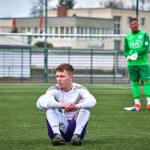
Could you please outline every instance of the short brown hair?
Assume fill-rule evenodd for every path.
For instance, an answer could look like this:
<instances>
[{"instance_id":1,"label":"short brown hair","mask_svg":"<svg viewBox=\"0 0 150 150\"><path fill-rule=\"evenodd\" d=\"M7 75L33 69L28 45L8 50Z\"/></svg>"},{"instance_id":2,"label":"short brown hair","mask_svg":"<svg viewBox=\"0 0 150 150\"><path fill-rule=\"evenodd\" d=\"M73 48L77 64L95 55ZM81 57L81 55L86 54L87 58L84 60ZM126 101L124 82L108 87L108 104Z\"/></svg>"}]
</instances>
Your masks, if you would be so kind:
<instances>
[{"instance_id":1,"label":"short brown hair","mask_svg":"<svg viewBox=\"0 0 150 150\"><path fill-rule=\"evenodd\" d=\"M74 68L72 67L73 66L67 63L62 63L64 64L60 64L56 69L56 73L58 71L63 72L65 70L69 73L67 74L71 74L72 75L74 71Z\"/></svg>"},{"instance_id":2,"label":"short brown hair","mask_svg":"<svg viewBox=\"0 0 150 150\"><path fill-rule=\"evenodd\" d=\"M136 20L138 23L138 19L136 18L131 18L129 22L130 23L132 22L130 21Z\"/></svg>"}]
</instances>

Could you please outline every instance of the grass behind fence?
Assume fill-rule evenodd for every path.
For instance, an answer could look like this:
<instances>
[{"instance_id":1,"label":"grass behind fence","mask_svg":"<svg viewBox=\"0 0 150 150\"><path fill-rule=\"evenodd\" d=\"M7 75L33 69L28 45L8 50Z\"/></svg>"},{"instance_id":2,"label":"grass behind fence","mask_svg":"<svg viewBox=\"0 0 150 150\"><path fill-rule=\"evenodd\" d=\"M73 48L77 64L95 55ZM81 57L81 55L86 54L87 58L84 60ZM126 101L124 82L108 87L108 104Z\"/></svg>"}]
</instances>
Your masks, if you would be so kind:
<instances>
[{"instance_id":1,"label":"grass behind fence","mask_svg":"<svg viewBox=\"0 0 150 150\"><path fill-rule=\"evenodd\" d=\"M116 150L148 150L150 142L150 111L146 110L146 102L144 94L143 86L141 86L141 98L142 110L138 111L124 111L123 108L134 104L132 99L131 86L113 86L109 85L103 86L87 86L90 92L94 95L97 100L97 104L91 111L91 115L87 129L87 133L83 141L83 145L81 147L77 147L73 146L68 143L65 145L56 147L52 146L51 141L47 135L47 129L45 119L45 111L39 110L35 105L37 100L40 95L44 94L49 86L47 85L5 85L1 85L0 88L0 150L44 150L49 149L68 150L72 149L79 150L77 149L92 150L96 149L99 150L109 150L107 149Z\"/></svg>"}]
</instances>

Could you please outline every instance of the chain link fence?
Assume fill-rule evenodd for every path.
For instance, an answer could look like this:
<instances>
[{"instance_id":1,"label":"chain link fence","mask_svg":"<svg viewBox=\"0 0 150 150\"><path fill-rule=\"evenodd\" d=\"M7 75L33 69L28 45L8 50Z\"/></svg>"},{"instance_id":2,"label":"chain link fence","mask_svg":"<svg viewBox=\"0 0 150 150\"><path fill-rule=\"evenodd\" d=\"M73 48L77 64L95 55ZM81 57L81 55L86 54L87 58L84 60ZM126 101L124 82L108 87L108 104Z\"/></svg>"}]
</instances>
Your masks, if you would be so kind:
<instances>
[{"instance_id":1,"label":"chain link fence","mask_svg":"<svg viewBox=\"0 0 150 150\"><path fill-rule=\"evenodd\" d=\"M55 73L55 69L59 64L64 63L69 63L73 66L75 70L74 75L74 81L80 83L98 84L101 83L129 83L130 81L127 69L127 61L123 55L123 51L111 50L107 50L81 49L61 48L57 49L51 48L47 52L47 64L48 68L47 71L48 79L48 83L52 83L56 82ZM44 83L44 72L45 62L44 48L40 48L32 46L4 46L0 45L0 83L13 83L11 82L20 83Z\"/></svg>"}]
</instances>

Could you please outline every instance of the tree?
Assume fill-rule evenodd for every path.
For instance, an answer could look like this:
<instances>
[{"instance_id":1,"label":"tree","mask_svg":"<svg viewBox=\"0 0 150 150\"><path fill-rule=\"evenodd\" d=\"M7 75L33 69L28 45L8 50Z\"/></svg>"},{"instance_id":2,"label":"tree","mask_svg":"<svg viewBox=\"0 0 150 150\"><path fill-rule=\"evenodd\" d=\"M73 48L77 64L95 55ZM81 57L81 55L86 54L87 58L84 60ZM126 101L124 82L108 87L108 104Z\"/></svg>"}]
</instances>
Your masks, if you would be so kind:
<instances>
[{"instance_id":1,"label":"tree","mask_svg":"<svg viewBox=\"0 0 150 150\"><path fill-rule=\"evenodd\" d=\"M32 5L30 13L31 16L38 17L43 17L44 16L45 8L45 0L32 0ZM48 5L49 7L49 5L52 0L47 0Z\"/></svg>"},{"instance_id":2,"label":"tree","mask_svg":"<svg viewBox=\"0 0 150 150\"><path fill-rule=\"evenodd\" d=\"M124 6L123 1L119 0L121 1L112 0L110 0L104 3L104 7L109 8L124 8Z\"/></svg>"},{"instance_id":3,"label":"tree","mask_svg":"<svg viewBox=\"0 0 150 150\"><path fill-rule=\"evenodd\" d=\"M148 6L149 7L150 7L149 3L150 5L150 0L139 0L139 9L142 10L149 10Z\"/></svg>"},{"instance_id":4,"label":"tree","mask_svg":"<svg viewBox=\"0 0 150 150\"><path fill-rule=\"evenodd\" d=\"M138 9L141 10L149 11L150 9L150 0L138 0L138 5L139 5ZM136 4L137 0L134 1L132 1L132 3L131 7L128 8L132 9L136 9L137 5L136 7L137 2Z\"/></svg>"},{"instance_id":5,"label":"tree","mask_svg":"<svg viewBox=\"0 0 150 150\"><path fill-rule=\"evenodd\" d=\"M76 1L74 0L59 0L58 5L58 6L62 6L66 5L68 9L73 9L74 5L75 7Z\"/></svg>"}]
</instances>

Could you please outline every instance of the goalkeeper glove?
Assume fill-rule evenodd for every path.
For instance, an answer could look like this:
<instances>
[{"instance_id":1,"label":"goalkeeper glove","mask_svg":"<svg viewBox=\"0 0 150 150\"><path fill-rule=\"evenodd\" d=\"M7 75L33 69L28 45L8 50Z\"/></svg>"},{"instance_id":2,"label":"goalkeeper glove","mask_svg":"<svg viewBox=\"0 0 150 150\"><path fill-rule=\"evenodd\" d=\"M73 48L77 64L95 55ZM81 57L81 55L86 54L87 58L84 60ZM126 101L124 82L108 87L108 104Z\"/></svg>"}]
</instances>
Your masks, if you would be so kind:
<instances>
[{"instance_id":1,"label":"goalkeeper glove","mask_svg":"<svg viewBox=\"0 0 150 150\"><path fill-rule=\"evenodd\" d=\"M135 53L130 56L130 60L136 60L138 56L138 52Z\"/></svg>"},{"instance_id":2,"label":"goalkeeper glove","mask_svg":"<svg viewBox=\"0 0 150 150\"><path fill-rule=\"evenodd\" d=\"M128 61L131 60L129 55L128 57L127 55L127 59Z\"/></svg>"}]
</instances>

